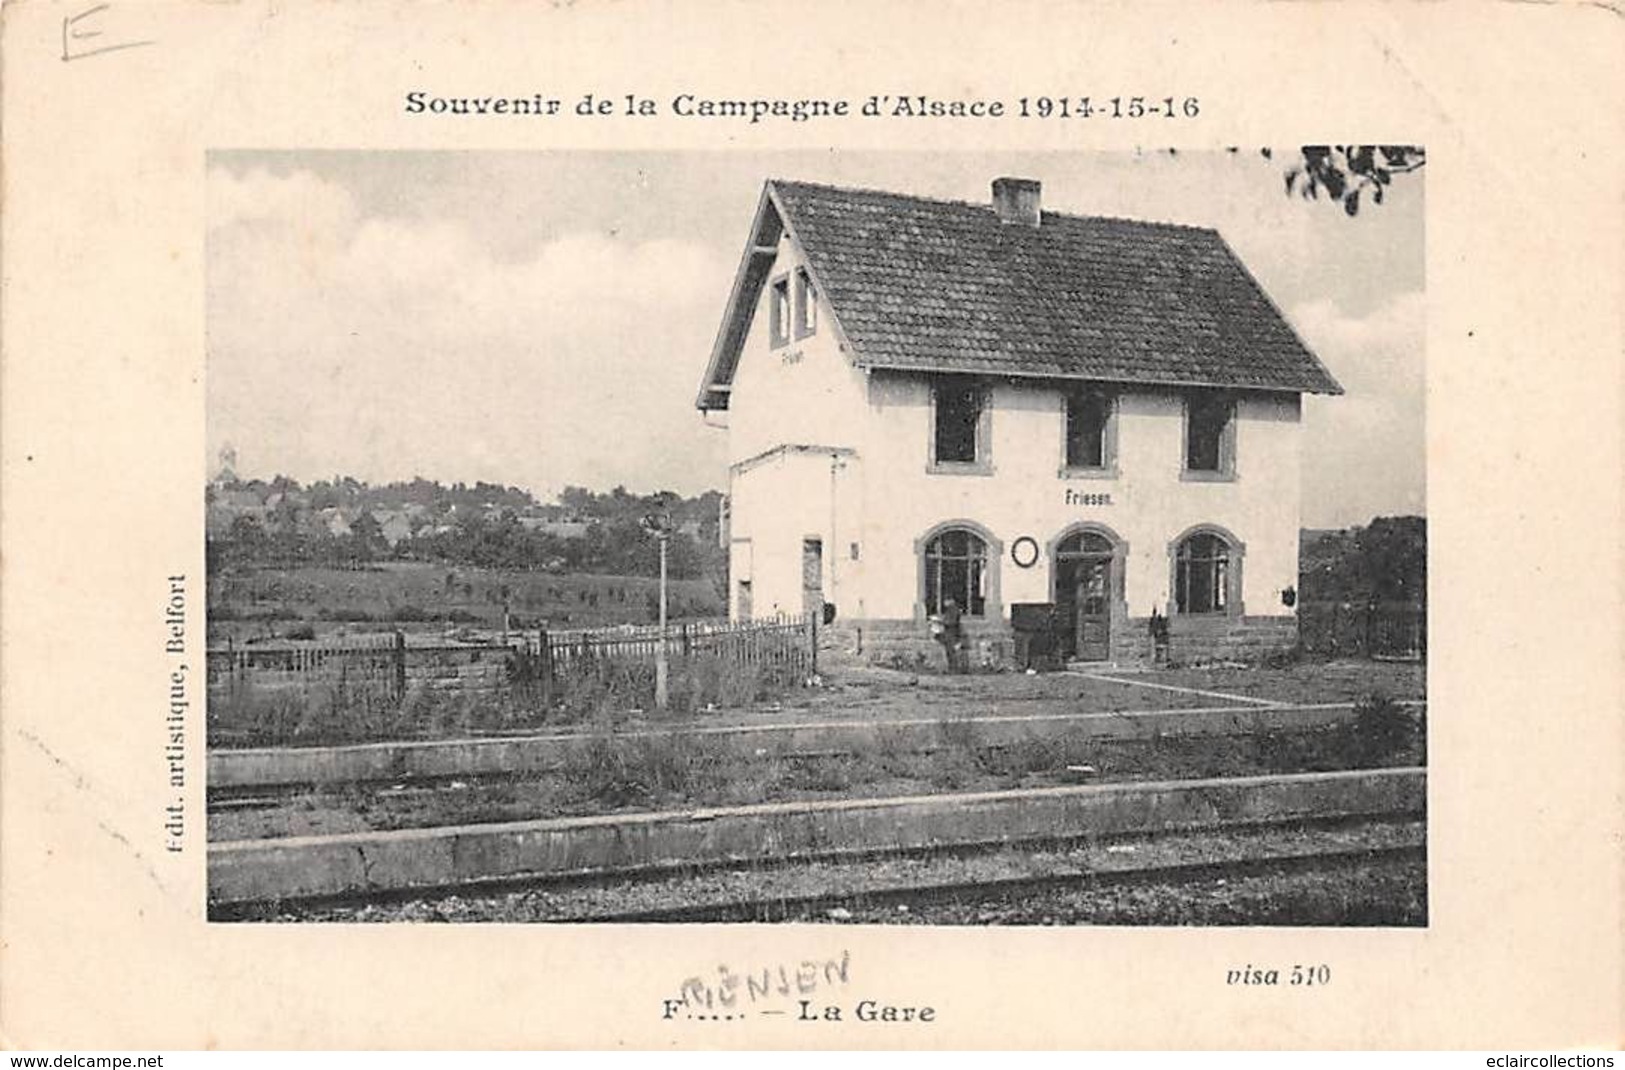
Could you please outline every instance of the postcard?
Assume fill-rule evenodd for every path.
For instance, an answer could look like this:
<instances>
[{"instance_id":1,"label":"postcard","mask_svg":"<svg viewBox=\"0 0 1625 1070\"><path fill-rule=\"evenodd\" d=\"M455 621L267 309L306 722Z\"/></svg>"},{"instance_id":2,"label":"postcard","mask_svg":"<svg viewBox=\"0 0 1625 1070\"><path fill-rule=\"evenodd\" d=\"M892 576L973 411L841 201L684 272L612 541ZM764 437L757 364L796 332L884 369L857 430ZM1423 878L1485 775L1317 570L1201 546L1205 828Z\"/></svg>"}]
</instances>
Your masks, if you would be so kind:
<instances>
[{"instance_id":1,"label":"postcard","mask_svg":"<svg viewBox=\"0 0 1625 1070\"><path fill-rule=\"evenodd\" d=\"M3 1042L29 1048L1612 1048L1621 1037L1620 249L1619 18L1604 5L1005 5L146 3L16 4L5 11L3 836Z\"/></svg>"}]
</instances>

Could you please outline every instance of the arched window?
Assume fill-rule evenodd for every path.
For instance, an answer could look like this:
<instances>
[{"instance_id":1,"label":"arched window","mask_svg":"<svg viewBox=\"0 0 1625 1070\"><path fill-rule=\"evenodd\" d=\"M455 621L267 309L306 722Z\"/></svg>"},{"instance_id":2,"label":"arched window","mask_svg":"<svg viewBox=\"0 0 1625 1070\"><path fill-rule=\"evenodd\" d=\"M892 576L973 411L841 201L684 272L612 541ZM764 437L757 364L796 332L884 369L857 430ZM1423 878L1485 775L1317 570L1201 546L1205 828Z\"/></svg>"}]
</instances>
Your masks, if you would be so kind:
<instances>
[{"instance_id":1,"label":"arched window","mask_svg":"<svg viewBox=\"0 0 1625 1070\"><path fill-rule=\"evenodd\" d=\"M1235 548L1223 537L1211 531L1199 531L1190 535L1177 545L1174 566L1174 600L1176 612L1180 614L1221 614L1233 612L1239 601L1237 586L1238 555Z\"/></svg>"},{"instance_id":2,"label":"arched window","mask_svg":"<svg viewBox=\"0 0 1625 1070\"><path fill-rule=\"evenodd\" d=\"M968 616L980 617L986 613L988 556L987 546L983 539L967 529L951 528L939 533L927 542L924 548L924 603L927 614L938 614L950 599Z\"/></svg>"},{"instance_id":3,"label":"arched window","mask_svg":"<svg viewBox=\"0 0 1625 1070\"><path fill-rule=\"evenodd\" d=\"M1056 545L1056 555L1061 556L1111 554L1114 549L1112 542L1102 534L1094 531L1083 530L1074 533Z\"/></svg>"}]
</instances>

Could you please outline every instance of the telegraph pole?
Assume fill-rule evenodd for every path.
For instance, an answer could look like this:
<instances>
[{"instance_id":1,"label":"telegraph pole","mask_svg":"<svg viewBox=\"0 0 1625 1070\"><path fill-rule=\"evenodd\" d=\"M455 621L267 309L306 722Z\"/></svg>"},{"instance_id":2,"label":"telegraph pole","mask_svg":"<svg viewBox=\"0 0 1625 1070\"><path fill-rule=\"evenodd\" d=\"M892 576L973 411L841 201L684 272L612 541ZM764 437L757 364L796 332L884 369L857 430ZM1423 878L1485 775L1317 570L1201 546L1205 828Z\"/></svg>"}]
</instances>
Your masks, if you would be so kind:
<instances>
[{"instance_id":1,"label":"telegraph pole","mask_svg":"<svg viewBox=\"0 0 1625 1070\"><path fill-rule=\"evenodd\" d=\"M659 597L659 640L656 667L655 701L657 710L667 710L668 700L667 615L668 611L667 592L667 564L669 532L662 530L657 535L659 550L660 576Z\"/></svg>"},{"instance_id":2,"label":"telegraph pole","mask_svg":"<svg viewBox=\"0 0 1625 1070\"><path fill-rule=\"evenodd\" d=\"M668 654L667 650L668 584L668 544L671 531L671 522L669 516L650 515L643 517L642 526L657 539L660 571L659 592L658 634L656 658L655 705L660 712L666 710L668 705Z\"/></svg>"}]
</instances>

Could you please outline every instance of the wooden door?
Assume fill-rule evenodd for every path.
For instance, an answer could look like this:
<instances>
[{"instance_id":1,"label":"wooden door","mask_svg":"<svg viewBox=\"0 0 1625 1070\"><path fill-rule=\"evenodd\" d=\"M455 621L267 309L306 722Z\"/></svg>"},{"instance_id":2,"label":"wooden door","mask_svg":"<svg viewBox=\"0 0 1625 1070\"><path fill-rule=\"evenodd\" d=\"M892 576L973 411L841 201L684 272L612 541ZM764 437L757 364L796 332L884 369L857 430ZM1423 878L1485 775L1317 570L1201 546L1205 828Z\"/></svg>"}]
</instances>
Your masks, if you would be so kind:
<instances>
[{"instance_id":1,"label":"wooden door","mask_svg":"<svg viewBox=\"0 0 1625 1070\"><path fill-rule=\"evenodd\" d=\"M1075 657L1085 661L1102 661L1110 659L1110 603L1112 558L1108 557L1087 557L1076 560L1074 595L1075 629Z\"/></svg>"}]
</instances>

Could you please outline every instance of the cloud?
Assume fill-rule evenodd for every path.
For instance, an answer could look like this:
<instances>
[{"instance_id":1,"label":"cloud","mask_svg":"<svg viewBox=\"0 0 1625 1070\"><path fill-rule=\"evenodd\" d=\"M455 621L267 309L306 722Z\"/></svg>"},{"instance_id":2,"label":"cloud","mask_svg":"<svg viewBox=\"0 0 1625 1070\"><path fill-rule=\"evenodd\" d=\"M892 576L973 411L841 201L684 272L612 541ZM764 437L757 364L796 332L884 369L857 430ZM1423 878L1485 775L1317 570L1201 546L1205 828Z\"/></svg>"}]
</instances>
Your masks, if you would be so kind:
<instances>
[{"instance_id":1,"label":"cloud","mask_svg":"<svg viewBox=\"0 0 1625 1070\"><path fill-rule=\"evenodd\" d=\"M1311 349L1322 359L1347 392L1342 397L1311 397L1305 403L1304 521L1307 526L1345 526L1368 521L1372 516L1425 512L1425 298L1421 292L1405 292L1361 317L1344 314L1332 302L1320 300L1294 306L1290 318Z\"/></svg>"},{"instance_id":2,"label":"cloud","mask_svg":"<svg viewBox=\"0 0 1625 1070\"><path fill-rule=\"evenodd\" d=\"M303 170L284 176L275 176L260 168L239 175L221 166L209 170L207 188L207 221L212 233L238 226L264 225L279 228L291 228L325 240L346 236L355 224L357 209L352 195L343 187Z\"/></svg>"},{"instance_id":3,"label":"cloud","mask_svg":"<svg viewBox=\"0 0 1625 1070\"><path fill-rule=\"evenodd\" d=\"M347 191L305 171L285 175L211 173L209 290L209 439L211 452L228 440L239 448L244 473L286 472L304 480L343 472L376 481L422 474L445 479L515 481L541 492L570 482L693 491L712 484L723 469L723 437L701 423L691 403L733 270L726 258L697 243L660 239L637 242L591 232L563 234L519 260L501 260L460 224L359 214Z\"/></svg>"},{"instance_id":4,"label":"cloud","mask_svg":"<svg viewBox=\"0 0 1625 1070\"><path fill-rule=\"evenodd\" d=\"M1425 296L1419 292L1400 293L1366 316L1344 316L1333 302L1325 299L1302 303L1294 308L1291 318L1297 329L1350 393L1380 392L1384 387L1402 387L1405 393L1419 396L1423 383L1422 345L1425 328Z\"/></svg>"}]
</instances>

